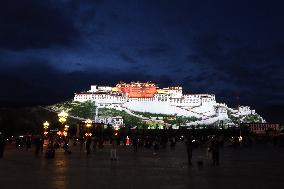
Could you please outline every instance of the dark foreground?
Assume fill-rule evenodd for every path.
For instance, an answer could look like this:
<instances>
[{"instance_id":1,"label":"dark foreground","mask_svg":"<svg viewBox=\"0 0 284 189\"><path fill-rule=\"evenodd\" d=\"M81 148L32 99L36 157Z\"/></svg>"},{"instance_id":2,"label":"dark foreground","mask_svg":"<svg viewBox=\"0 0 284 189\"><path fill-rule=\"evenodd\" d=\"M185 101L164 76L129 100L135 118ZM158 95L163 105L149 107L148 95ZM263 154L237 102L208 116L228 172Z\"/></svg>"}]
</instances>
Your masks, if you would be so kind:
<instances>
[{"instance_id":1,"label":"dark foreground","mask_svg":"<svg viewBox=\"0 0 284 189\"><path fill-rule=\"evenodd\" d=\"M284 162L284 148L273 147L272 145L260 145L249 148L232 149L231 147L225 147L220 150L220 166L216 167L211 166L207 158L205 148L195 149L193 153L193 165L189 167L187 164L187 158L184 145L181 143L176 146L175 150L168 149L159 151L157 155L153 155L153 151L144 149L135 154L130 147L126 148L120 147L118 151L119 160L110 162L108 145L102 151L98 150L87 158L85 153L79 151L79 146L71 147L72 155L64 154L62 150L57 150L55 159L45 159L43 156L35 157L33 151L17 150L12 146L7 146L4 158L0 160L0 189L21 189L23 188L36 189L42 188L51 189L77 189L81 188L85 189L92 188L120 188L124 189L131 188L135 189L162 188L178 189L183 188L216 188L220 189L245 188L284 188ZM199 159L204 162L203 167L196 166Z\"/></svg>"}]
</instances>

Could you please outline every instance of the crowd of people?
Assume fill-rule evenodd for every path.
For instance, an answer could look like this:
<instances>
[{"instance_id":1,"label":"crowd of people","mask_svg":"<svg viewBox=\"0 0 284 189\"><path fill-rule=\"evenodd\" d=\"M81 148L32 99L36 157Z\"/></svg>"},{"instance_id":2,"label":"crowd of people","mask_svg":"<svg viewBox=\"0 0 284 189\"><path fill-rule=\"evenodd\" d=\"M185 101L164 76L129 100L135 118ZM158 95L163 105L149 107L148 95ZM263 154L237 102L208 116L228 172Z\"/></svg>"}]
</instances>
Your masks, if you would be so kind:
<instances>
[{"instance_id":1,"label":"crowd of people","mask_svg":"<svg viewBox=\"0 0 284 189\"><path fill-rule=\"evenodd\" d=\"M88 137L74 138L73 146L80 145L80 151L85 151L88 157L92 151L96 151L98 149L102 149L106 143L110 144L110 160L118 160L117 151L118 146L132 146L134 154L136 153L142 148L151 149L153 152L153 156L157 155L160 149L165 149L169 145L171 150L174 150L177 141L184 142L187 153L188 163L190 166L192 163L192 158L194 146L194 141L193 136L189 135L183 138L178 137L174 136L162 136L135 136L123 138L115 136L112 136L108 138L102 137ZM44 137L40 136L31 137L30 135L25 137L17 137L14 142L17 149L21 148L22 149L30 150L32 147L32 143L34 146L34 150L35 156L38 156L39 154L44 152ZM46 139L48 142L45 149L45 158L54 158L55 156L56 149L63 147L64 153L68 154L72 153L69 148L69 138L63 138L52 138ZM208 152L212 153L212 165L219 165L219 142L217 137L214 137L210 143L208 148ZM2 133L0 135L0 158L3 157L6 140Z\"/></svg>"},{"instance_id":2,"label":"crowd of people","mask_svg":"<svg viewBox=\"0 0 284 189\"><path fill-rule=\"evenodd\" d=\"M39 135L35 136L16 137L13 142L17 149L26 149L28 152L34 144L34 150L35 156L39 156L40 153L45 153L45 157L51 159L55 157L56 149L61 148L63 149L65 154L70 154L72 153L69 147L69 143L72 139L74 146L80 145L80 152L85 152L87 156L90 156L92 152L96 152L98 148L102 150L107 143L110 150L110 159L115 161L118 160L118 152L117 150L119 146L132 146L134 154L143 148L151 150L154 156L158 155L160 150L168 148L174 150L177 142L181 142L185 144L185 150L187 153L187 157L188 165L192 165L192 158L194 154L194 149L197 147L206 147L207 153L207 157L213 166L218 166L220 162L220 147L222 147L224 143L224 137L216 135L210 136L205 136L205 140L202 142L203 138L199 138L189 132L186 136L181 136L164 134L156 135L136 135L134 134L130 136L118 136L114 134L111 136L104 136L82 137L78 138L58 137L57 136L53 137L45 138ZM5 145L7 141L2 133L0 133L0 158L2 158L4 153ZM230 138L230 141L233 147L237 147L241 144L238 135ZM243 145L251 145L251 141L244 138ZM46 146L44 149L44 141L47 141ZM202 160L197 164L202 165ZM199 142L195 141L199 139Z\"/></svg>"}]
</instances>

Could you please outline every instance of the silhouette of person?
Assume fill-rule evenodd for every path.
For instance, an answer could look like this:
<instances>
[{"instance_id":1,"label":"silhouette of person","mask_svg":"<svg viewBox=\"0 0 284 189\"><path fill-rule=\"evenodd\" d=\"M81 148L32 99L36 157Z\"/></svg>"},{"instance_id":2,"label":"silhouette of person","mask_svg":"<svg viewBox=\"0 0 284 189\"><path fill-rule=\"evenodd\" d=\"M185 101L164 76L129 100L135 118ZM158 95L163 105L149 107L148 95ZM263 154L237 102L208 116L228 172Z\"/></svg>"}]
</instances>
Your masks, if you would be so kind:
<instances>
[{"instance_id":1,"label":"silhouette of person","mask_svg":"<svg viewBox=\"0 0 284 189\"><path fill-rule=\"evenodd\" d=\"M4 137L0 131L0 158L2 158L4 153L5 143L6 142Z\"/></svg>"},{"instance_id":2,"label":"silhouette of person","mask_svg":"<svg viewBox=\"0 0 284 189\"><path fill-rule=\"evenodd\" d=\"M97 137L93 137L93 151L95 152L97 148L97 142L98 144Z\"/></svg>"},{"instance_id":3,"label":"silhouette of person","mask_svg":"<svg viewBox=\"0 0 284 189\"><path fill-rule=\"evenodd\" d=\"M31 138L29 136L26 140L26 150L29 150L31 147L32 141L31 143Z\"/></svg>"},{"instance_id":4,"label":"silhouette of person","mask_svg":"<svg viewBox=\"0 0 284 189\"><path fill-rule=\"evenodd\" d=\"M55 149L53 143L53 141L49 141L49 145L48 143L45 156L47 158L54 158L55 156Z\"/></svg>"},{"instance_id":5,"label":"silhouette of person","mask_svg":"<svg viewBox=\"0 0 284 189\"><path fill-rule=\"evenodd\" d=\"M159 145L158 140L157 138L154 142L154 150L153 155L157 155L158 149L159 151Z\"/></svg>"},{"instance_id":6,"label":"silhouette of person","mask_svg":"<svg viewBox=\"0 0 284 189\"><path fill-rule=\"evenodd\" d=\"M80 139L80 153L83 149L84 145L84 138L82 136Z\"/></svg>"},{"instance_id":7,"label":"silhouette of person","mask_svg":"<svg viewBox=\"0 0 284 189\"><path fill-rule=\"evenodd\" d=\"M91 138L88 138L86 142L86 145L87 155L89 155L91 150L90 148L91 146Z\"/></svg>"},{"instance_id":8,"label":"silhouette of person","mask_svg":"<svg viewBox=\"0 0 284 189\"><path fill-rule=\"evenodd\" d=\"M18 149L20 145L20 140L18 136L16 139L16 144L15 142L16 148L17 149Z\"/></svg>"},{"instance_id":9,"label":"silhouette of person","mask_svg":"<svg viewBox=\"0 0 284 189\"><path fill-rule=\"evenodd\" d=\"M171 149L174 149L176 144L175 137L171 137L170 140L170 145Z\"/></svg>"},{"instance_id":10,"label":"silhouette of person","mask_svg":"<svg viewBox=\"0 0 284 189\"><path fill-rule=\"evenodd\" d=\"M212 160L213 166L218 165L219 165L219 149L220 145L218 140L217 137L214 137L211 144L211 149L210 147L212 155Z\"/></svg>"},{"instance_id":11,"label":"silhouette of person","mask_svg":"<svg viewBox=\"0 0 284 189\"><path fill-rule=\"evenodd\" d=\"M65 140L64 143L63 147L64 151L64 153L66 153L71 154L71 150L70 152L69 147L68 140Z\"/></svg>"},{"instance_id":12,"label":"silhouette of person","mask_svg":"<svg viewBox=\"0 0 284 189\"><path fill-rule=\"evenodd\" d=\"M192 138L191 136L188 136L186 141L186 145L188 160L188 164L191 165L192 163L192 153L193 149Z\"/></svg>"},{"instance_id":13,"label":"silhouette of person","mask_svg":"<svg viewBox=\"0 0 284 189\"><path fill-rule=\"evenodd\" d=\"M40 145L41 142L39 137L35 138L35 142L34 140L35 144L35 155L37 156L39 154L41 143Z\"/></svg>"},{"instance_id":14,"label":"silhouette of person","mask_svg":"<svg viewBox=\"0 0 284 189\"><path fill-rule=\"evenodd\" d=\"M117 160L117 153L116 146L120 145L119 144L118 140L120 139L116 139L116 145L115 142L115 136L110 137L113 139L111 139L112 143L111 141L110 157L111 160Z\"/></svg>"},{"instance_id":15,"label":"silhouette of person","mask_svg":"<svg viewBox=\"0 0 284 189\"><path fill-rule=\"evenodd\" d=\"M41 153L43 153L44 141L44 137L41 136L39 140L40 150Z\"/></svg>"},{"instance_id":16,"label":"silhouette of person","mask_svg":"<svg viewBox=\"0 0 284 189\"><path fill-rule=\"evenodd\" d=\"M136 137L134 137L132 143L134 152L137 152L138 150L138 138Z\"/></svg>"}]
</instances>

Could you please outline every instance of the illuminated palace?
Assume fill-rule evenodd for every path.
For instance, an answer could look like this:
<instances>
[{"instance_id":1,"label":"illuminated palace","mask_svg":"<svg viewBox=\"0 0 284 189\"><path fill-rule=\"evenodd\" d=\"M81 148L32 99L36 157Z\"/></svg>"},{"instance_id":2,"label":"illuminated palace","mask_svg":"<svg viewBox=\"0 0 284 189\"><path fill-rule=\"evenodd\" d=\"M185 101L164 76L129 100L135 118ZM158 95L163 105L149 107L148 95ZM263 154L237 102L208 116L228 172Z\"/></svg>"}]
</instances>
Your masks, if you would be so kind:
<instances>
[{"instance_id":1,"label":"illuminated palace","mask_svg":"<svg viewBox=\"0 0 284 189\"><path fill-rule=\"evenodd\" d=\"M115 87L107 86L103 86L91 85L91 89L85 92L75 93L74 101L84 102L85 101L94 101L98 107L111 108L127 111L129 113L133 113L133 111L142 112L183 116L200 118L205 122L214 122L228 119L228 115L227 111L230 111L236 114L241 115L255 114L255 111L250 109L248 106L240 106L238 110L228 108L226 104L216 102L214 94L183 94L182 87L179 86L163 88L159 88L156 84L150 82L144 83L137 82L125 83L120 82Z\"/></svg>"}]
</instances>

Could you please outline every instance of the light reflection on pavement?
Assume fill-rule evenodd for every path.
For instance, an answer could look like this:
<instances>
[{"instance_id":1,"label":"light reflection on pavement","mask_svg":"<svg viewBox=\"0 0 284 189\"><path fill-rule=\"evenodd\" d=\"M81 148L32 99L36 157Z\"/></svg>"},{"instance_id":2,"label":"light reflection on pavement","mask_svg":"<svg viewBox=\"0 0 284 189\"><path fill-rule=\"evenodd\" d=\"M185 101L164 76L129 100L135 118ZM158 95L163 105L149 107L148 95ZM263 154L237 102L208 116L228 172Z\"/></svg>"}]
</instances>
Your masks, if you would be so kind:
<instances>
[{"instance_id":1,"label":"light reflection on pavement","mask_svg":"<svg viewBox=\"0 0 284 189\"><path fill-rule=\"evenodd\" d=\"M197 149L193 150L193 166L188 167L185 148L183 144L178 144L175 150L168 149L159 151L157 155L153 155L153 151L144 149L136 153L132 152L132 147L125 148L121 146L118 150L118 154L119 158L116 162L109 159L109 145L102 150L98 150L87 157L85 153L79 151L79 146L71 147L72 155L64 154L62 149L57 150L55 159L45 159L42 155L35 157L33 149L30 151L14 149L14 146L8 146L5 151L4 158L0 160L0 189L28 188L33 189L43 188L50 189L56 188L60 189L93 188L133 188L137 189L141 188L169 188L173 189L186 188L231 188L282 188L284 185L283 175L284 169L283 161L284 157L284 148L273 147L272 145L256 146L249 148L236 149L226 148L221 149L220 159L221 165L213 168L207 158L205 148ZM197 167L197 161L203 161L203 167Z\"/></svg>"}]
</instances>

